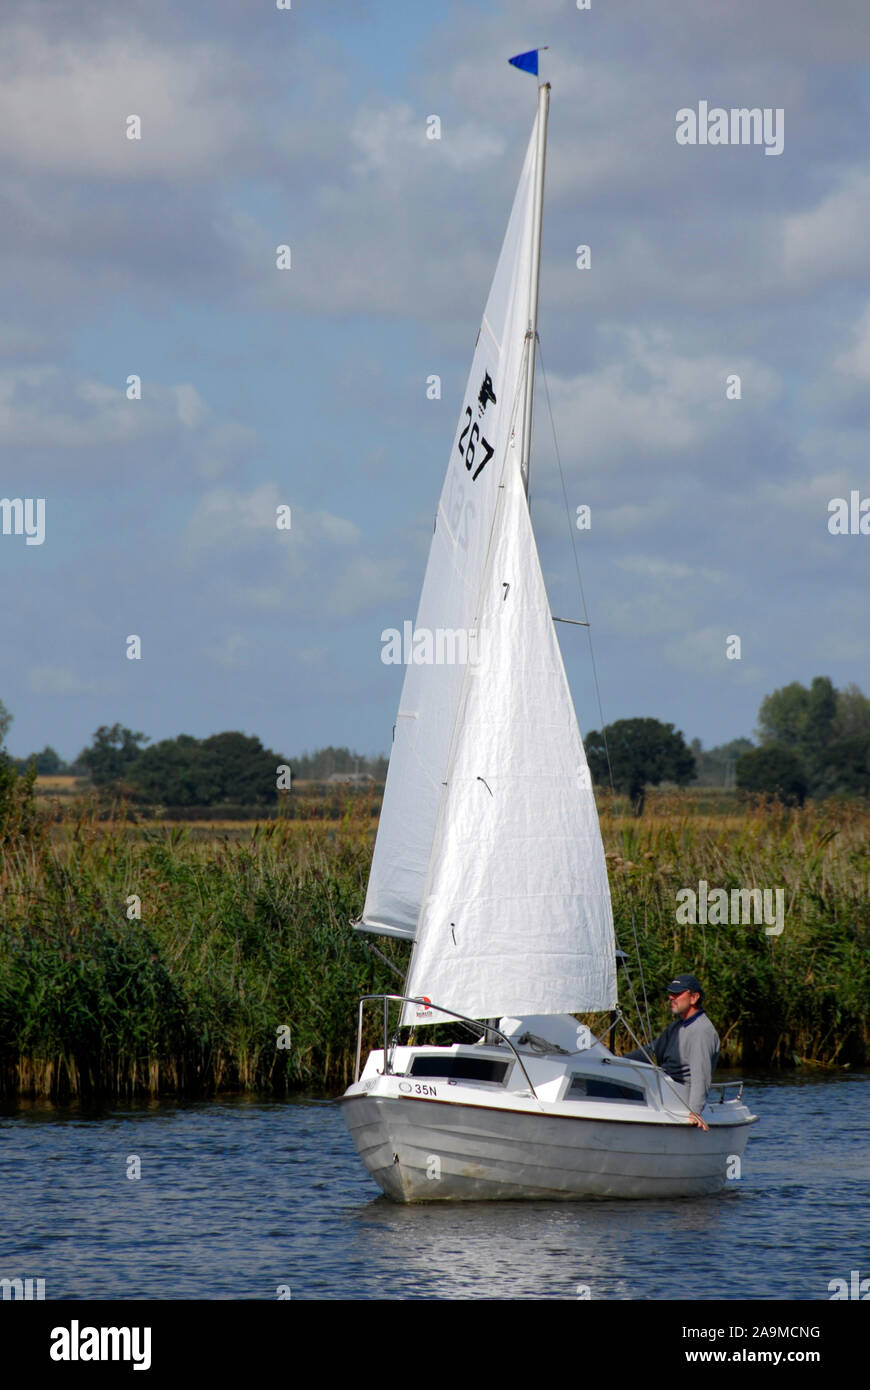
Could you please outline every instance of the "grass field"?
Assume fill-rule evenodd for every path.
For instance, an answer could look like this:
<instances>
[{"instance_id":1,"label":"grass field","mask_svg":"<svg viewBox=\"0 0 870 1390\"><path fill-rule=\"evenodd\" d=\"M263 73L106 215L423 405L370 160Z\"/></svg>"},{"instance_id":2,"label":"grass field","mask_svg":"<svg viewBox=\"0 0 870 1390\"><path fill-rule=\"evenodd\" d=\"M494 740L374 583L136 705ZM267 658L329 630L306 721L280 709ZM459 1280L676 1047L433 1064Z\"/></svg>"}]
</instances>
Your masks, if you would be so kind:
<instances>
[{"instance_id":1,"label":"grass field","mask_svg":"<svg viewBox=\"0 0 870 1390\"><path fill-rule=\"evenodd\" d=\"M95 805L54 801L52 815L0 825L0 1086L6 1094L43 1095L211 1094L221 1091L343 1086L352 1069L358 994L396 988L397 981L348 925L361 909L376 824L377 796L359 792L308 800L307 815L260 822L197 821L189 826L130 819L122 809L108 816ZM654 1026L665 1023L664 984L678 970L694 970L707 985L709 1011L725 1044L724 1062L782 1066L863 1064L870 1058L870 807L847 802L800 809L742 808L732 794L695 790L689 793L652 793L640 821L621 803L600 805L618 939L632 957L637 935ZM679 925L675 893L702 880L713 887L783 889L784 932L773 938L758 925ZM408 952L401 942L381 942L380 947L402 967ZM626 979L620 993L635 1032L639 1027ZM628 966L631 984L642 993L635 959ZM589 1019L599 1032L607 1019Z\"/></svg>"}]
</instances>

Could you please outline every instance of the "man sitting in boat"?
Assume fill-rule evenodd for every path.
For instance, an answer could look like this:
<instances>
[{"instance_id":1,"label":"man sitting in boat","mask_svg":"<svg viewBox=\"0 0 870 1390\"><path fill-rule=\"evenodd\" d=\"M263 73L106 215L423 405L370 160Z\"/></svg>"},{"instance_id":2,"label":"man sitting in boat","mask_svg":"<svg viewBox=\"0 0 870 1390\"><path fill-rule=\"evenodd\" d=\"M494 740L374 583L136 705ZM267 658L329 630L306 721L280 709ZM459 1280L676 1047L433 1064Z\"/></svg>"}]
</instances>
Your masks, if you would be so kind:
<instances>
[{"instance_id":1,"label":"man sitting in boat","mask_svg":"<svg viewBox=\"0 0 870 1390\"><path fill-rule=\"evenodd\" d=\"M694 974L680 974L667 987L673 1020L650 1045L651 1057L645 1048L639 1048L625 1055L633 1061L651 1061L653 1057L663 1070L677 1082L688 1085L689 1122L706 1131L708 1127L700 1117L719 1057L720 1040L702 1006L703 988Z\"/></svg>"}]
</instances>

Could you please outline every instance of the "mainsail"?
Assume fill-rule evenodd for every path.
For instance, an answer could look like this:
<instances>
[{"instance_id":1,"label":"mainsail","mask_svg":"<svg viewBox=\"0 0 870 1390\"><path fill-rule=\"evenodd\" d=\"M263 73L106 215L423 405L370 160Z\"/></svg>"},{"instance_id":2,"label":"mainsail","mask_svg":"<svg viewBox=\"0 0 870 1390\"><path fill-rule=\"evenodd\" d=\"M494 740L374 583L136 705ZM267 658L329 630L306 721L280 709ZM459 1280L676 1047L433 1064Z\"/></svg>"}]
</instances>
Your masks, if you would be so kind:
<instances>
[{"instance_id":1,"label":"mainsail","mask_svg":"<svg viewBox=\"0 0 870 1390\"><path fill-rule=\"evenodd\" d=\"M473 634L488 546L499 490L501 466L518 416L524 382L523 366L533 290L534 197L538 154L537 120L525 159L504 242L485 309L439 505L415 628L434 645L441 636L441 656L454 657L469 646L475 656ZM418 922L459 703L467 663L453 659L431 664L408 664L403 687L361 927L380 934L413 939Z\"/></svg>"}]
</instances>

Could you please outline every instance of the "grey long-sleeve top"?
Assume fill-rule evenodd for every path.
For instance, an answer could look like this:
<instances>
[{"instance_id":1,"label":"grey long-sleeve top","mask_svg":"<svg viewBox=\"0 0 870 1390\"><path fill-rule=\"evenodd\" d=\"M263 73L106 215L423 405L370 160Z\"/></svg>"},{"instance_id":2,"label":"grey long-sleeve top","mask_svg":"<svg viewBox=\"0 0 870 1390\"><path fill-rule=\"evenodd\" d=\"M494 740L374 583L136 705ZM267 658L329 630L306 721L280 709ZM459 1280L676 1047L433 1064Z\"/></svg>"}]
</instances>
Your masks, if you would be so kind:
<instances>
[{"instance_id":1,"label":"grey long-sleeve top","mask_svg":"<svg viewBox=\"0 0 870 1390\"><path fill-rule=\"evenodd\" d=\"M672 1021L651 1044L651 1050L662 1069L676 1081L689 1086L688 1104L691 1111L698 1114L703 1107L719 1057L720 1042L717 1034L705 1011L701 1009L690 1018ZM641 1047L625 1055L631 1060L649 1061L647 1054Z\"/></svg>"}]
</instances>

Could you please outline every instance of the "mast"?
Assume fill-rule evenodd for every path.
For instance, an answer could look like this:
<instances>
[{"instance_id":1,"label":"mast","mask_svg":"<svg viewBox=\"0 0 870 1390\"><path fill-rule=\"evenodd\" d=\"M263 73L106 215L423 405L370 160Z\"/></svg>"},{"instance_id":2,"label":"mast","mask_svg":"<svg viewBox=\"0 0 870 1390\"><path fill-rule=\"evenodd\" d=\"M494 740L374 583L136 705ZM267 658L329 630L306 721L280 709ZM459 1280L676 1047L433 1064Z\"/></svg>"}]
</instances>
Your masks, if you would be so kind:
<instances>
[{"instance_id":1,"label":"mast","mask_svg":"<svg viewBox=\"0 0 870 1390\"><path fill-rule=\"evenodd\" d=\"M521 474L527 499L529 494L532 421L536 351L542 227L547 125L549 106L550 83L539 85L536 158L536 179L534 192L529 324L526 335L526 371L524 389L523 437L521 459ZM498 1043L498 1038L487 1030L486 1042ZM488 1028L497 1028L498 1018L489 1018L487 1022Z\"/></svg>"},{"instance_id":2,"label":"mast","mask_svg":"<svg viewBox=\"0 0 870 1390\"><path fill-rule=\"evenodd\" d=\"M526 370L524 388L523 436L521 458L521 474L527 499L529 494L531 441L540 271L547 122L549 106L550 83L539 85L536 154L536 174L534 195L530 282L529 320L526 336ZM486 1042L498 1043L498 1038L487 1030ZM489 1028L497 1028L498 1018L491 1018L486 1020Z\"/></svg>"},{"instance_id":3,"label":"mast","mask_svg":"<svg viewBox=\"0 0 870 1390\"><path fill-rule=\"evenodd\" d=\"M529 493L532 420L536 351L540 269L547 126L549 105L550 83L542 83L538 90L537 147L532 242L529 326L526 335L527 345L521 471L526 497Z\"/></svg>"}]
</instances>

